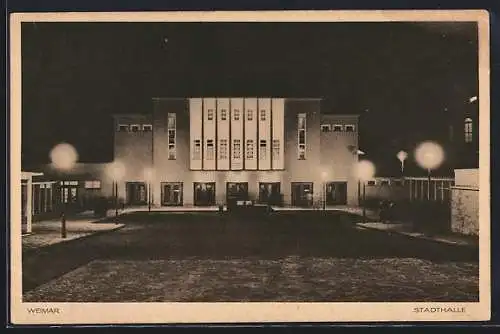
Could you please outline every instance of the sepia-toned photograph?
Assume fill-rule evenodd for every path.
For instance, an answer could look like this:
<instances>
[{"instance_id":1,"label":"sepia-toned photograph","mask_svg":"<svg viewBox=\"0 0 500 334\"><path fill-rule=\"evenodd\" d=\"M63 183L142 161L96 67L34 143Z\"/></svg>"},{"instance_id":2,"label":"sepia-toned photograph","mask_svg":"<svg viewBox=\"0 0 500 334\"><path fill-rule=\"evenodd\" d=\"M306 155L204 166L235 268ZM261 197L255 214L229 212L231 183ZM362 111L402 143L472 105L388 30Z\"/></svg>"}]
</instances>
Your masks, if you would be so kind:
<instances>
[{"instance_id":1,"label":"sepia-toned photograph","mask_svg":"<svg viewBox=\"0 0 500 334\"><path fill-rule=\"evenodd\" d=\"M489 237L489 40L486 11L285 12L85 13L17 14L11 17L11 245L11 318L21 324L218 322L484 320L490 319Z\"/></svg>"}]
</instances>

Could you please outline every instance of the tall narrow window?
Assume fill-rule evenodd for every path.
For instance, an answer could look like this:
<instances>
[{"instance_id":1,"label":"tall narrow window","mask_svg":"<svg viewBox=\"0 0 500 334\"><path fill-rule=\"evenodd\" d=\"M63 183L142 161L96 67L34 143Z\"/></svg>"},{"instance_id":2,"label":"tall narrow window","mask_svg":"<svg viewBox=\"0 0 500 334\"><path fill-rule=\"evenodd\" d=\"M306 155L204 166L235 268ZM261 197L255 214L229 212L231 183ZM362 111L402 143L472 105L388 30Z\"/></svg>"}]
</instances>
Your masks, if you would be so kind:
<instances>
[{"instance_id":1,"label":"tall narrow window","mask_svg":"<svg viewBox=\"0 0 500 334\"><path fill-rule=\"evenodd\" d=\"M266 119L266 111L264 110L260 110L260 119L261 121L265 121Z\"/></svg>"},{"instance_id":2,"label":"tall narrow window","mask_svg":"<svg viewBox=\"0 0 500 334\"><path fill-rule=\"evenodd\" d=\"M275 138L272 142L272 152L273 160L279 160L280 152L280 141L276 139Z\"/></svg>"},{"instance_id":3,"label":"tall narrow window","mask_svg":"<svg viewBox=\"0 0 500 334\"><path fill-rule=\"evenodd\" d=\"M221 139L220 142L219 153L219 157L221 160L225 160L228 159L228 143L227 139Z\"/></svg>"},{"instance_id":4,"label":"tall narrow window","mask_svg":"<svg viewBox=\"0 0 500 334\"><path fill-rule=\"evenodd\" d=\"M213 139L208 139L207 142L207 160L213 160L214 158L214 143Z\"/></svg>"},{"instance_id":5,"label":"tall narrow window","mask_svg":"<svg viewBox=\"0 0 500 334\"><path fill-rule=\"evenodd\" d=\"M259 158L260 160L264 160L266 159L267 151L267 141L265 140L260 140L259 154Z\"/></svg>"},{"instance_id":6,"label":"tall narrow window","mask_svg":"<svg viewBox=\"0 0 500 334\"><path fill-rule=\"evenodd\" d=\"M214 116L214 110L212 109L208 109L207 114L207 119L209 120L213 120Z\"/></svg>"},{"instance_id":7,"label":"tall narrow window","mask_svg":"<svg viewBox=\"0 0 500 334\"><path fill-rule=\"evenodd\" d=\"M302 114L298 114L298 159L302 160L306 159L306 114L304 113L300 113Z\"/></svg>"},{"instance_id":8,"label":"tall narrow window","mask_svg":"<svg viewBox=\"0 0 500 334\"><path fill-rule=\"evenodd\" d=\"M237 109L236 108L233 112L233 118L235 121L239 121L240 117L240 111Z\"/></svg>"},{"instance_id":9,"label":"tall narrow window","mask_svg":"<svg viewBox=\"0 0 500 334\"><path fill-rule=\"evenodd\" d=\"M227 110L225 109L221 109L220 119L222 120L226 120L227 118Z\"/></svg>"},{"instance_id":10,"label":"tall narrow window","mask_svg":"<svg viewBox=\"0 0 500 334\"><path fill-rule=\"evenodd\" d=\"M168 159L171 160L175 160L176 158L176 114L174 113L168 113L167 131L168 133Z\"/></svg>"},{"instance_id":11,"label":"tall narrow window","mask_svg":"<svg viewBox=\"0 0 500 334\"><path fill-rule=\"evenodd\" d=\"M473 138L472 139L473 131L473 122L471 118L466 118L464 122L464 138L466 143L471 143Z\"/></svg>"},{"instance_id":12,"label":"tall narrow window","mask_svg":"<svg viewBox=\"0 0 500 334\"><path fill-rule=\"evenodd\" d=\"M198 140L194 140L193 161L194 160L200 160L201 158L201 140L197 139Z\"/></svg>"},{"instance_id":13,"label":"tall narrow window","mask_svg":"<svg viewBox=\"0 0 500 334\"><path fill-rule=\"evenodd\" d=\"M246 141L246 158L249 159L254 159L254 141L250 139Z\"/></svg>"},{"instance_id":14,"label":"tall narrow window","mask_svg":"<svg viewBox=\"0 0 500 334\"><path fill-rule=\"evenodd\" d=\"M240 159L241 157L241 141L238 139L234 139L233 142L233 157L236 159Z\"/></svg>"},{"instance_id":15,"label":"tall narrow window","mask_svg":"<svg viewBox=\"0 0 500 334\"><path fill-rule=\"evenodd\" d=\"M248 121L252 121L253 119L253 110L247 110L247 119Z\"/></svg>"}]
</instances>

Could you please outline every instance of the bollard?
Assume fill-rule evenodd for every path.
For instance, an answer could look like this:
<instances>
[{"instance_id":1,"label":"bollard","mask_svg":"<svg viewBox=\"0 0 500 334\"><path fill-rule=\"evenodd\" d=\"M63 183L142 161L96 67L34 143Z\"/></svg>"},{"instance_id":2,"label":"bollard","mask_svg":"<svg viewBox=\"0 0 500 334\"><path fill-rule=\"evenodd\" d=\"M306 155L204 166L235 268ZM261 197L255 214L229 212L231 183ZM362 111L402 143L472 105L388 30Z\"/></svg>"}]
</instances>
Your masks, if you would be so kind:
<instances>
[{"instance_id":1,"label":"bollard","mask_svg":"<svg viewBox=\"0 0 500 334\"><path fill-rule=\"evenodd\" d=\"M66 238L66 222L65 213L63 212L61 216L61 236L62 238Z\"/></svg>"}]
</instances>

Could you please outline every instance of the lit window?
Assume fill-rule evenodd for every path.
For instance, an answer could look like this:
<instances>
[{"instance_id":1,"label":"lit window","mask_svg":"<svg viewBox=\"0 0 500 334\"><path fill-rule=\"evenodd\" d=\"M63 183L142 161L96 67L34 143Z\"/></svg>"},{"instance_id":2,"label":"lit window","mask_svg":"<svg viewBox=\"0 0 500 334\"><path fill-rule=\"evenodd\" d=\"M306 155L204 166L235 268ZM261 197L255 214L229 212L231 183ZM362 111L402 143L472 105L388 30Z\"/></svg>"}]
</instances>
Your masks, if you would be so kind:
<instances>
[{"instance_id":1,"label":"lit window","mask_svg":"<svg viewBox=\"0 0 500 334\"><path fill-rule=\"evenodd\" d=\"M167 117L168 117L167 131L168 137L168 159L171 160L175 160L176 158L176 114L174 113L168 113Z\"/></svg>"},{"instance_id":2,"label":"lit window","mask_svg":"<svg viewBox=\"0 0 500 334\"><path fill-rule=\"evenodd\" d=\"M207 119L209 120L213 120L214 114L214 110L212 109L208 109L207 114Z\"/></svg>"},{"instance_id":3,"label":"lit window","mask_svg":"<svg viewBox=\"0 0 500 334\"><path fill-rule=\"evenodd\" d=\"M151 132L152 130L152 125L150 124L143 124L142 128L144 132Z\"/></svg>"},{"instance_id":4,"label":"lit window","mask_svg":"<svg viewBox=\"0 0 500 334\"><path fill-rule=\"evenodd\" d=\"M253 110L247 110L247 119L248 121L252 121L253 119Z\"/></svg>"},{"instance_id":5,"label":"lit window","mask_svg":"<svg viewBox=\"0 0 500 334\"><path fill-rule=\"evenodd\" d=\"M78 181L62 181L62 185L67 186L78 186Z\"/></svg>"},{"instance_id":6,"label":"lit window","mask_svg":"<svg viewBox=\"0 0 500 334\"><path fill-rule=\"evenodd\" d=\"M275 138L272 142L272 150L273 160L279 160L280 150L280 141L276 139Z\"/></svg>"},{"instance_id":7,"label":"lit window","mask_svg":"<svg viewBox=\"0 0 500 334\"><path fill-rule=\"evenodd\" d=\"M219 158L222 160L226 160L228 157L228 143L227 139L221 139L220 142L219 154Z\"/></svg>"},{"instance_id":8,"label":"lit window","mask_svg":"<svg viewBox=\"0 0 500 334\"><path fill-rule=\"evenodd\" d=\"M306 113L302 113L298 115L298 159L302 160L306 159Z\"/></svg>"},{"instance_id":9,"label":"lit window","mask_svg":"<svg viewBox=\"0 0 500 334\"><path fill-rule=\"evenodd\" d=\"M129 130L129 125L121 124L118 127L118 131L121 132L128 132Z\"/></svg>"},{"instance_id":10,"label":"lit window","mask_svg":"<svg viewBox=\"0 0 500 334\"><path fill-rule=\"evenodd\" d=\"M471 143L473 138L472 139L473 131L473 122L471 118L466 118L464 124L464 138L466 143Z\"/></svg>"},{"instance_id":11,"label":"lit window","mask_svg":"<svg viewBox=\"0 0 500 334\"><path fill-rule=\"evenodd\" d=\"M334 125L333 127L333 131L335 132L339 132L343 131L343 126L341 125Z\"/></svg>"},{"instance_id":12,"label":"lit window","mask_svg":"<svg viewBox=\"0 0 500 334\"><path fill-rule=\"evenodd\" d=\"M97 180L93 180L95 181L85 181L85 188L88 189L100 189L101 187L101 182Z\"/></svg>"},{"instance_id":13,"label":"lit window","mask_svg":"<svg viewBox=\"0 0 500 334\"><path fill-rule=\"evenodd\" d=\"M214 141L212 139L208 139L210 140L207 140L207 160L213 160L214 158Z\"/></svg>"},{"instance_id":14,"label":"lit window","mask_svg":"<svg viewBox=\"0 0 500 334\"><path fill-rule=\"evenodd\" d=\"M327 132L331 131L331 125L329 124L322 124L321 127L321 131L323 132Z\"/></svg>"},{"instance_id":15,"label":"lit window","mask_svg":"<svg viewBox=\"0 0 500 334\"><path fill-rule=\"evenodd\" d=\"M267 141L265 140L260 140L259 149L259 158L260 160L264 160L266 159L267 151Z\"/></svg>"},{"instance_id":16,"label":"lit window","mask_svg":"<svg viewBox=\"0 0 500 334\"><path fill-rule=\"evenodd\" d=\"M140 128L141 127L137 124L132 125L130 126L131 132L139 132Z\"/></svg>"},{"instance_id":17,"label":"lit window","mask_svg":"<svg viewBox=\"0 0 500 334\"><path fill-rule=\"evenodd\" d=\"M193 161L194 160L200 160L201 158L201 140L197 139L198 140L194 140Z\"/></svg>"},{"instance_id":18,"label":"lit window","mask_svg":"<svg viewBox=\"0 0 500 334\"><path fill-rule=\"evenodd\" d=\"M254 141L252 140L247 140L246 143L246 158L249 159L253 159L254 157Z\"/></svg>"},{"instance_id":19,"label":"lit window","mask_svg":"<svg viewBox=\"0 0 500 334\"><path fill-rule=\"evenodd\" d=\"M353 125L345 125L345 132L354 132L355 128L355 126Z\"/></svg>"},{"instance_id":20,"label":"lit window","mask_svg":"<svg viewBox=\"0 0 500 334\"><path fill-rule=\"evenodd\" d=\"M227 118L227 110L225 109L221 109L221 113L220 116L221 120L226 120Z\"/></svg>"},{"instance_id":21,"label":"lit window","mask_svg":"<svg viewBox=\"0 0 500 334\"><path fill-rule=\"evenodd\" d=\"M240 159L241 157L241 141L238 139L234 139L233 142L233 155L234 159Z\"/></svg>"},{"instance_id":22,"label":"lit window","mask_svg":"<svg viewBox=\"0 0 500 334\"><path fill-rule=\"evenodd\" d=\"M233 112L233 117L235 121L239 121L240 117L240 111L237 109L236 108Z\"/></svg>"},{"instance_id":23,"label":"lit window","mask_svg":"<svg viewBox=\"0 0 500 334\"><path fill-rule=\"evenodd\" d=\"M266 112L265 110L261 110L260 113L260 119L261 121L265 121L266 119Z\"/></svg>"}]
</instances>

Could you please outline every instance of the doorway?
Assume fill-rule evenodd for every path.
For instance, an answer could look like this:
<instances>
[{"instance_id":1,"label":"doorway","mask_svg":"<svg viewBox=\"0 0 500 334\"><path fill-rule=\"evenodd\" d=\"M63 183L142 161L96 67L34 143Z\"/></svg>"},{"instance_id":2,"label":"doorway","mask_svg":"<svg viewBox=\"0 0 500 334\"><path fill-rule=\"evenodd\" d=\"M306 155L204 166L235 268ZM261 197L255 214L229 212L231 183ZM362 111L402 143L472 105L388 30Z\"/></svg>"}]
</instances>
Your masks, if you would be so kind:
<instances>
[{"instance_id":1,"label":"doorway","mask_svg":"<svg viewBox=\"0 0 500 334\"><path fill-rule=\"evenodd\" d=\"M259 185L259 202L264 204L275 205L279 205L281 201L280 187L280 183L278 182L260 182Z\"/></svg>"},{"instance_id":2,"label":"doorway","mask_svg":"<svg viewBox=\"0 0 500 334\"><path fill-rule=\"evenodd\" d=\"M246 182L227 182L226 185L226 199L228 204L238 201L244 201L248 200L248 183Z\"/></svg>"},{"instance_id":3,"label":"doorway","mask_svg":"<svg viewBox=\"0 0 500 334\"><path fill-rule=\"evenodd\" d=\"M216 204L215 197L215 182L194 182L193 186L194 188L194 206L212 206Z\"/></svg>"},{"instance_id":4,"label":"doorway","mask_svg":"<svg viewBox=\"0 0 500 334\"><path fill-rule=\"evenodd\" d=\"M143 182L127 182L126 185L126 203L129 205L146 205L147 203L147 199L146 184Z\"/></svg>"},{"instance_id":5,"label":"doorway","mask_svg":"<svg viewBox=\"0 0 500 334\"><path fill-rule=\"evenodd\" d=\"M183 206L183 186L182 182L161 182L161 206Z\"/></svg>"},{"instance_id":6,"label":"doorway","mask_svg":"<svg viewBox=\"0 0 500 334\"><path fill-rule=\"evenodd\" d=\"M347 205L347 182L327 182L325 186L326 200L326 205Z\"/></svg>"},{"instance_id":7,"label":"doorway","mask_svg":"<svg viewBox=\"0 0 500 334\"><path fill-rule=\"evenodd\" d=\"M309 207L313 205L313 182L294 182L291 184L292 190L292 206Z\"/></svg>"}]
</instances>

